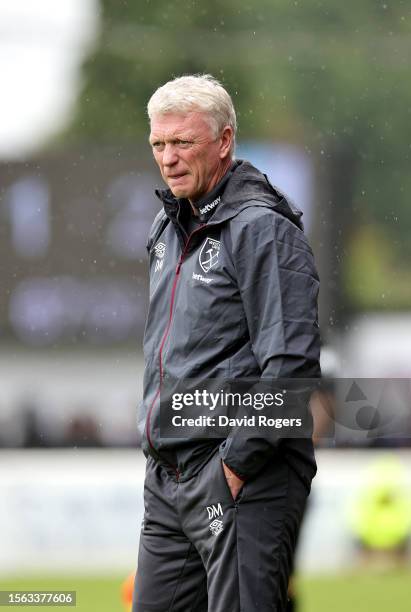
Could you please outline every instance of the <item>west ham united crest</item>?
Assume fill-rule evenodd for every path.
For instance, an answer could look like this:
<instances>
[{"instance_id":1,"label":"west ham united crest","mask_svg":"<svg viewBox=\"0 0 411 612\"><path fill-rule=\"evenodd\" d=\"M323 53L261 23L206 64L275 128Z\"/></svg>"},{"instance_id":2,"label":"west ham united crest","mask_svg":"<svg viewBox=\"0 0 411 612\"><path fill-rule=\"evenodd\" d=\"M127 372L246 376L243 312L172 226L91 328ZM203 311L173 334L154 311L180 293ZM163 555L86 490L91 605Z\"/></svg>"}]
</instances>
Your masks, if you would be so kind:
<instances>
[{"instance_id":1,"label":"west ham united crest","mask_svg":"<svg viewBox=\"0 0 411 612\"><path fill-rule=\"evenodd\" d=\"M220 241L215 240L207 237L200 251L199 258L199 262L202 269L206 274L212 267L214 267L218 262L220 247Z\"/></svg>"}]
</instances>

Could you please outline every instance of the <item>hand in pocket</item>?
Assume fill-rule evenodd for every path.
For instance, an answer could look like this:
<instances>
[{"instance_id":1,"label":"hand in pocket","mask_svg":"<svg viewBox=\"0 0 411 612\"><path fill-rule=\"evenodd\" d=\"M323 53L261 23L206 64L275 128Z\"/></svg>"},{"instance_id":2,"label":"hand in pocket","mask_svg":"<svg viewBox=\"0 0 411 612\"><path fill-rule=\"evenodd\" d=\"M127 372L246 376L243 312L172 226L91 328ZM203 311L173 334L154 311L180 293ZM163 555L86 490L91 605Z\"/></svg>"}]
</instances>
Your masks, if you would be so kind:
<instances>
[{"instance_id":1,"label":"hand in pocket","mask_svg":"<svg viewBox=\"0 0 411 612\"><path fill-rule=\"evenodd\" d=\"M222 460L222 464L225 477L232 496L235 501L244 484L244 480L240 479Z\"/></svg>"}]
</instances>

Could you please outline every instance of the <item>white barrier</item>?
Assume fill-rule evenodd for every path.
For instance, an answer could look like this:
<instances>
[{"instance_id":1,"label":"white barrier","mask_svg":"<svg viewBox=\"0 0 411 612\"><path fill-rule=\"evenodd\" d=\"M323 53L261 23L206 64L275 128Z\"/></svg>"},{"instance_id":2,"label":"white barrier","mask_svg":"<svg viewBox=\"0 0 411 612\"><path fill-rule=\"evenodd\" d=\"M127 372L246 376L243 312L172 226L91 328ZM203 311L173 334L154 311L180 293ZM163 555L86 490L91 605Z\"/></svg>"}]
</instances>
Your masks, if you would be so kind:
<instances>
[{"instance_id":1,"label":"white barrier","mask_svg":"<svg viewBox=\"0 0 411 612\"><path fill-rule=\"evenodd\" d=\"M124 450L80 450L1 451L0 455L0 574L25 574L33 572L67 572L74 573L129 572L135 567L143 505L142 496L145 460L140 451ZM367 466L386 451L369 451L325 450L317 453L319 471L314 483L311 501L301 535L298 557L298 564L302 571L311 572L335 571L351 567L355 554L354 547L347 524L347 508L350 500L363 486ZM407 488L411 491L411 451L395 452L408 471Z\"/></svg>"},{"instance_id":2,"label":"white barrier","mask_svg":"<svg viewBox=\"0 0 411 612\"><path fill-rule=\"evenodd\" d=\"M77 450L7 451L0 453L0 573L19 573L32 571L95 572L130 571L135 567L140 527L143 513L143 502L142 495L145 459L140 451L94 450L83 449Z\"/></svg>"}]
</instances>

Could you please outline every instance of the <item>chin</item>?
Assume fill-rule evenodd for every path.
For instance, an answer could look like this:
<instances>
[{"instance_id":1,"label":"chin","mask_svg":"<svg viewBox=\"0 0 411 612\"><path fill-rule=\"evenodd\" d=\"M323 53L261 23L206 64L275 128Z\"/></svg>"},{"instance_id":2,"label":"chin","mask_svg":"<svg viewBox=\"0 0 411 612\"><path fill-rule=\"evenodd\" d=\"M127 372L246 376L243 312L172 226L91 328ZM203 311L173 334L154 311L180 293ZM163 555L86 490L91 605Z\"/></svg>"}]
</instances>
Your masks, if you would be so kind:
<instances>
[{"instance_id":1,"label":"chin","mask_svg":"<svg viewBox=\"0 0 411 612\"><path fill-rule=\"evenodd\" d=\"M190 198L190 192L186 189L175 187L174 188L170 186L169 187L170 189L173 194L176 198Z\"/></svg>"},{"instance_id":2,"label":"chin","mask_svg":"<svg viewBox=\"0 0 411 612\"><path fill-rule=\"evenodd\" d=\"M170 189L173 195L177 198L185 198L185 191L183 190L177 189L179 188L175 189L174 190L171 186Z\"/></svg>"},{"instance_id":3,"label":"chin","mask_svg":"<svg viewBox=\"0 0 411 612\"><path fill-rule=\"evenodd\" d=\"M169 188L173 194L177 198L186 198L188 199L192 197L193 193L192 184L191 186L191 181L183 180L178 181L172 181L168 182L166 181Z\"/></svg>"}]
</instances>

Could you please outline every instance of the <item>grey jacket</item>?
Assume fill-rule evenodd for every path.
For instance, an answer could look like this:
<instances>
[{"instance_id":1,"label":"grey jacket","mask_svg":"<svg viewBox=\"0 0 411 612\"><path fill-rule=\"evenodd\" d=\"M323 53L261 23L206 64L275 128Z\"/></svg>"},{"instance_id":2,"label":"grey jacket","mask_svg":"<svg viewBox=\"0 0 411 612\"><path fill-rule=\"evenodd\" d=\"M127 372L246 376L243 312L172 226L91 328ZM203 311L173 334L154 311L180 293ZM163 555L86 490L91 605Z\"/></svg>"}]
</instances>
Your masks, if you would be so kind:
<instances>
[{"instance_id":1,"label":"grey jacket","mask_svg":"<svg viewBox=\"0 0 411 612\"><path fill-rule=\"evenodd\" d=\"M152 224L147 246L150 260L150 300L144 340L145 369L143 402L140 409L139 422L145 455L150 454L180 480L186 480L198 471L216 450L218 443L220 455L231 469L244 479L252 477L277 453L282 453L308 486L316 470L311 439L287 439L274 444L264 439L231 437L225 440L182 440L159 437L159 405L161 386L166 378L199 380L256 377L272 378L319 377L320 340L317 313L318 278L311 249L303 232L300 211L269 183L268 179L248 162L239 160L212 192L197 205L202 224L188 236L180 221L190 203L176 200L168 189L157 193L164 206Z\"/></svg>"}]
</instances>

